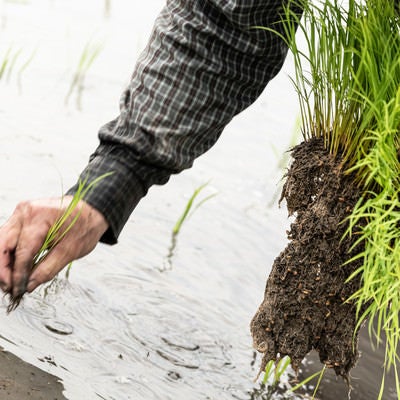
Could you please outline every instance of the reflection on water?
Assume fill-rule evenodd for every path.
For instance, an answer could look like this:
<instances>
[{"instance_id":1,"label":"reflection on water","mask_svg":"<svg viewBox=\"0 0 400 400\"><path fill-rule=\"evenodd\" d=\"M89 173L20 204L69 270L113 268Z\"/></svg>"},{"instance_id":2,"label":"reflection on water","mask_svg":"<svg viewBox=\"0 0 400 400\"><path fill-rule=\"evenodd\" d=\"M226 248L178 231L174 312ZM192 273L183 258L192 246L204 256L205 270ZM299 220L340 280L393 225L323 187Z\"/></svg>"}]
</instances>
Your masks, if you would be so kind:
<instances>
[{"instance_id":1,"label":"reflection on water","mask_svg":"<svg viewBox=\"0 0 400 400\"><path fill-rule=\"evenodd\" d=\"M266 206L274 195L283 173L277 155L288 148L297 116L296 99L285 73L291 68L290 59L281 75L274 80L259 101L230 125L217 146L196 162L195 167L174 178L164 187L153 188L129 221L116 247L99 245L93 254L73 264L68 281L62 272L55 283L28 296L21 307L7 317L4 302L0 311L1 331L0 344L24 359L61 377L65 385L67 398L71 400L92 399L219 399L284 399L283 393L271 393L254 381L261 358L254 359L248 325L263 296L266 275L274 259L285 246L285 232L288 222L285 210ZM34 2L1 1L0 56L9 49L22 49L27 56L36 48L35 56L24 71L21 94L14 78L0 81L0 122L2 139L0 166L2 173L1 222L11 213L17 201L27 198L58 195L73 183L96 145L96 129L117 114L119 96L128 80L136 58L148 35L155 16L163 4L162 0L141 1L137 0L81 1L38 0ZM174 224L195 188L209 179L220 195L196 212L186 224L174 249L173 268L163 269ZM82 95L82 112L72 103L65 106L64 100L84 44L98 37L104 38L103 49L86 73ZM363 358L368 362L357 369L353 399L372 400L380 377L380 360L366 348ZM345 385L330 378L319 395L323 399L347 398Z\"/></svg>"}]
</instances>

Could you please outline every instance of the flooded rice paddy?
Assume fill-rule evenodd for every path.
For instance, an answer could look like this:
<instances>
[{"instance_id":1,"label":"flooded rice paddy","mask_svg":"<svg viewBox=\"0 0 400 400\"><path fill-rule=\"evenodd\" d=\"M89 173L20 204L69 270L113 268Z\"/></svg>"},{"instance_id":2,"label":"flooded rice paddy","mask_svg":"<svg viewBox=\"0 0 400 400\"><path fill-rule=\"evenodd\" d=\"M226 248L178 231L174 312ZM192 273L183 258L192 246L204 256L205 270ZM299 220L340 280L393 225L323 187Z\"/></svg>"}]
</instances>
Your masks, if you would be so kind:
<instances>
[{"instance_id":1,"label":"flooded rice paddy","mask_svg":"<svg viewBox=\"0 0 400 400\"><path fill-rule=\"evenodd\" d=\"M217 145L197 161L192 169L172 178L166 186L154 187L134 212L116 246L99 245L91 255L73 264L67 280L62 272L56 282L27 296L22 306L7 317L5 301L0 308L0 345L27 361L59 377L63 381L66 397L71 400L180 399L282 399L283 395L270 393L254 381L261 357L255 357L249 330L249 323L263 296L265 280L274 259L285 246L285 232L289 223L285 209L276 205L286 159L284 153L293 141L298 115L295 94L287 75L292 70L289 58L281 74L272 82L258 101L229 125ZM29 198L58 196L73 184L97 143L97 128L117 115L119 99L163 1L113 0L36 0L2 0L0 4L0 65L7 56L9 60L0 81L0 163L2 184L0 222L4 222L18 201ZM354 373L352 399L374 400L377 394L381 375L381 357L372 351L364 334L361 347L364 354ZM205 203L184 223L171 254L172 230L194 190L205 182L210 182L199 197L218 194ZM319 399L347 399L346 386L328 373L319 393ZM320 369L312 355L304 369L306 374ZM393 383L389 381L385 399L394 399ZM84 53L93 55L93 63L81 62ZM79 84L72 83L78 72L80 76ZM285 398L302 398L292 395Z\"/></svg>"}]
</instances>

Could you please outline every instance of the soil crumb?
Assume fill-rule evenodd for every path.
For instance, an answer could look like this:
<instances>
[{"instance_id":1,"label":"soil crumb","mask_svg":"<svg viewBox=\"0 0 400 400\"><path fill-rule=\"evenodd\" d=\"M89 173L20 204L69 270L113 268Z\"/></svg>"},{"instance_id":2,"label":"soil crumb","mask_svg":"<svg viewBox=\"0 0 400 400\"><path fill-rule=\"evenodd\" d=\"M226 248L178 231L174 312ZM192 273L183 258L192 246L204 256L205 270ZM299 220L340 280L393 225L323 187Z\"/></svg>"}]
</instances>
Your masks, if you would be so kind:
<instances>
[{"instance_id":1,"label":"soil crumb","mask_svg":"<svg viewBox=\"0 0 400 400\"><path fill-rule=\"evenodd\" d=\"M354 336L357 319L355 305L345 301L359 288L360 282L357 278L345 283L350 274L360 266L361 260L349 264L343 265L351 256L359 252L361 248L356 248L350 254L350 249L355 239L355 235L342 241L343 235L348 226L345 219L352 211L361 194L360 189L354 184L352 175L344 174L345 167L341 158L332 156L325 148L322 139L312 139L293 148L291 152L293 161L288 171L282 193L281 201L285 198L289 214L296 216L288 234L289 243L283 252L276 258L266 285L264 299L251 323L251 331L256 349L264 354L261 368L261 372L270 360L278 360L286 355L291 358L292 366L296 372L305 356L313 349L317 351L321 362L348 381L349 372L355 365L358 358L358 338Z\"/></svg>"}]
</instances>

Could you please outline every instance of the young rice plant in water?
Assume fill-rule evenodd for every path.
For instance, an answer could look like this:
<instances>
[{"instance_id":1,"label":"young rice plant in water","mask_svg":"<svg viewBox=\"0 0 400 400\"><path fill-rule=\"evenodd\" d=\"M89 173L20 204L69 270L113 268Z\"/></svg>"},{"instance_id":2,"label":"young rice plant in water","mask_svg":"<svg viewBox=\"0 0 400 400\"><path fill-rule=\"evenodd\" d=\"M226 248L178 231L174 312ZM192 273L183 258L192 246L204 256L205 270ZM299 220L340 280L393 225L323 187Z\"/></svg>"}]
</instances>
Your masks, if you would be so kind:
<instances>
[{"instance_id":1,"label":"young rice plant in water","mask_svg":"<svg viewBox=\"0 0 400 400\"><path fill-rule=\"evenodd\" d=\"M90 41L88 41L85 46L82 52L71 82L68 92L65 99L65 103L67 104L71 95L76 91L76 101L77 109L80 110L82 109L82 94L84 89L84 85L85 79L89 70L96 59L99 55L103 48L103 44L97 43L93 43Z\"/></svg>"},{"instance_id":2,"label":"young rice plant in water","mask_svg":"<svg viewBox=\"0 0 400 400\"><path fill-rule=\"evenodd\" d=\"M346 301L357 303L358 329L365 319L369 319L369 332L379 345L384 334L386 338L385 359L385 371L391 367L395 369L397 392L400 397L400 387L397 371L397 344L400 338L400 198L399 136L400 120L400 16L397 1L383 0L348 1L346 5L340 0L310 2L301 0L292 2L284 10L281 24L283 28L278 34L287 44L294 57L295 69L294 85L297 91L301 110L303 136L305 141L320 137L332 155L342 157L346 175L352 173L362 195L347 220L349 226L343 239L356 236L355 248L361 244L362 250L346 262L362 261L361 265L347 280L361 279L360 288ZM305 10L302 19L291 6L301 7ZM300 46L296 40L296 32L304 38L305 46ZM383 396L383 378L379 398ZM378 327L373 328L374 320Z\"/></svg>"},{"instance_id":3,"label":"young rice plant in water","mask_svg":"<svg viewBox=\"0 0 400 400\"><path fill-rule=\"evenodd\" d=\"M13 75L16 74L18 83L19 90L22 91L22 76L25 71L31 63L36 53L35 49L26 60L22 60L22 55L23 51L20 47L18 50L9 47L4 55L0 58L0 80L5 79L8 83Z\"/></svg>"},{"instance_id":4,"label":"young rice plant in water","mask_svg":"<svg viewBox=\"0 0 400 400\"><path fill-rule=\"evenodd\" d=\"M183 212L176 222L172 230L171 239L171 244L169 248L167 257L166 257L169 269L172 268L172 258L173 258L177 243L177 239L182 227L183 223L200 207L207 201L216 196L216 193L211 194L196 202L201 192L207 187L209 182L206 182L195 189L186 204ZM163 267L162 271L166 270Z\"/></svg>"}]
</instances>

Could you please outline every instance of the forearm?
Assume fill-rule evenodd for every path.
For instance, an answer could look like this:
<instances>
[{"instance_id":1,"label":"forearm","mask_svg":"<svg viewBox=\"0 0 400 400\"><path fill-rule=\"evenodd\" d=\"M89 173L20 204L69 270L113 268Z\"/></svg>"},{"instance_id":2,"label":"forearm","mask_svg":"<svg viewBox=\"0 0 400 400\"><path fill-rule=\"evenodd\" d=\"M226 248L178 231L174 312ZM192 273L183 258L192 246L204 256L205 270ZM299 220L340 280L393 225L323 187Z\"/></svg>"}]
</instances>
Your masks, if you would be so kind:
<instances>
[{"instance_id":1,"label":"forearm","mask_svg":"<svg viewBox=\"0 0 400 400\"><path fill-rule=\"evenodd\" d=\"M278 37L266 31L249 29L254 25L273 26L280 18L278 14L281 1L248 1L246 6L234 7L229 1L222 7L218 1L169 1L157 20L148 45L137 63L130 84L122 96L120 106L121 112L118 118L102 127L99 133L100 144L81 176L92 180L104 173L113 172L88 194L85 200L104 214L111 227L101 240L108 243L115 243L120 232L127 219L139 201L153 184L165 184L170 176L192 166L194 159L210 148L217 140L223 129L235 115L250 105L260 94L268 82L281 69L287 50Z\"/></svg>"}]
</instances>

